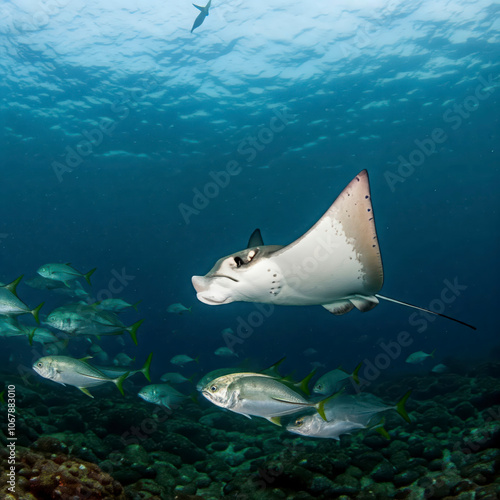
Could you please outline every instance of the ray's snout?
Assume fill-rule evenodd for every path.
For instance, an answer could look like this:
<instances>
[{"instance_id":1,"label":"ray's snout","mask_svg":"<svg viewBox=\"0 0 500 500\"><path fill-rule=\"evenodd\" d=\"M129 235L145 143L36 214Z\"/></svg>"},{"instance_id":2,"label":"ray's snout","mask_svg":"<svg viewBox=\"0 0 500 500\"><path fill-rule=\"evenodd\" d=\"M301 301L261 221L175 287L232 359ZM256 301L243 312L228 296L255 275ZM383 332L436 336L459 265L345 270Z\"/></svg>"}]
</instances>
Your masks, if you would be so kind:
<instances>
[{"instance_id":1,"label":"ray's snout","mask_svg":"<svg viewBox=\"0 0 500 500\"><path fill-rule=\"evenodd\" d=\"M192 283L197 293L202 293L208 290L209 286L209 279L203 276L193 276L192 279Z\"/></svg>"}]
</instances>

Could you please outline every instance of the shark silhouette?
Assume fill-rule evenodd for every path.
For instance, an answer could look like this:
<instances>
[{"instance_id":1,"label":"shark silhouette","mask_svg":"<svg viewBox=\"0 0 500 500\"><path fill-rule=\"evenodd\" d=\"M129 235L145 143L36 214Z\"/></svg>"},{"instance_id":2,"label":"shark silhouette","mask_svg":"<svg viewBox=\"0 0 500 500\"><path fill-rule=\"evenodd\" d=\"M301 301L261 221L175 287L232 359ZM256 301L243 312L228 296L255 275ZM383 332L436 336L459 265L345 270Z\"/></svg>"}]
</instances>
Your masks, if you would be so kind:
<instances>
[{"instance_id":1,"label":"shark silhouette","mask_svg":"<svg viewBox=\"0 0 500 500\"><path fill-rule=\"evenodd\" d=\"M201 11L200 12L200 13L195 20L193 26L191 30L191 33L204 22L205 18L209 15L209 9L211 5L211 0L209 0L209 1L206 6L199 6L195 4L192 5Z\"/></svg>"}]
</instances>

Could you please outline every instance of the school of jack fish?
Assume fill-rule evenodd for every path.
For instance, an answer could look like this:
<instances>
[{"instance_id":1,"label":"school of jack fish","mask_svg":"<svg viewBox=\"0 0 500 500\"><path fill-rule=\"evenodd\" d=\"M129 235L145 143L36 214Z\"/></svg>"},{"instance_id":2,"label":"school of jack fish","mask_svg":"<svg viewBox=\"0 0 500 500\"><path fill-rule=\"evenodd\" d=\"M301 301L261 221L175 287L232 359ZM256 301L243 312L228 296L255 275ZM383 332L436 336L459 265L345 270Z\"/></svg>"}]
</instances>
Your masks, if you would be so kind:
<instances>
[{"instance_id":1,"label":"school of jack fish","mask_svg":"<svg viewBox=\"0 0 500 500\"><path fill-rule=\"evenodd\" d=\"M233 301L262 302L284 305L321 305L333 314L343 314L355 308L363 312L373 308L383 299L447 318L472 328L469 324L410 304L378 295L384 279L371 205L367 173L363 170L345 189L325 215L303 236L287 247L264 245L259 230L254 232L245 250L221 259L205 277L194 276L192 280L199 300L209 305L226 304ZM97 269L81 272L68 263L48 263L39 267L36 276L23 282L35 290L57 293L71 301L53 309L45 317L40 314L44 302L32 308L19 298L17 290L23 276L7 284L0 283L0 337L25 339L30 346L35 342L43 345L46 355L34 361L32 368L39 376L65 386L73 386L89 397L94 397L90 390L105 384L114 384L123 395L126 380L140 373L150 383L139 390L138 397L148 403L171 409L180 405L190 397L172 386L194 384L195 377L171 371L162 375L159 383L151 383L150 369L153 353L149 355L140 368L134 369L135 359L125 352L118 353L112 360L100 344L101 338L129 333L134 345L138 344L138 332L144 318L127 325L119 318L123 311L137 311L139 302L131 303L117 297L95 302L82 284L91 288L91 277ZM279 372L283 358L267 369L251 371L246 368L228 367L216 369L200 377L195 385L197 392L214 405L248 418L259 417L298 435L338 440L341 435L366 430L374 430L387 437L384 414L395 411L404 421L411 422L405 406L410 394L410 390L394 404L388 404L375 396L359 390L360 363L351 373L339 367L318 375L315 369L299 382ZM316 239L318 230L324 233L335 230L334 250L316 274L299 279L293 273L294 261L312 253L317 245L324 247L326 239ZM169 360L172 365L190 370L199 363L199 358L177 353ZM65 354L69 343L79 341L87 345L87 355L78 359ZM435 355L418 351L407 357L406 363L423 363ZM175 302L166 308L166 312L181 315L191 312L191 308ZM239 354L224 345L212 354L218 357L237 359ZM447 370L446 365L438 364L431 370L438 374ZM31 315L37 325L26 324L21 317ZM310 347L303 354L310 357L318 353ZM348 258L355 261L345 267L342 263ZM222 331L227 335L234 333L228 328Z\"/></svg>"}]
</instances>

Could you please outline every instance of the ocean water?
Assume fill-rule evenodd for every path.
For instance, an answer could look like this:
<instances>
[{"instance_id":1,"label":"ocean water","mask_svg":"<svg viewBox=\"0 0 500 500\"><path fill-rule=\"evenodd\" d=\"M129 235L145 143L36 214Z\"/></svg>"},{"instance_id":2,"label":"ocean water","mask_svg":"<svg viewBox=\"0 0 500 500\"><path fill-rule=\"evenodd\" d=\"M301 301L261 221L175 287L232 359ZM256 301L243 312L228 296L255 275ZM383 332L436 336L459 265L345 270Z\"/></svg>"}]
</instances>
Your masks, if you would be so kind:
<instances>
[{"instance_id":1,"label":"ocean water","mask_svg":"<svg viewBox=\"0 0 500 500\"><path fill-rule=\"evenodd\" d=\"M284 370L302 379L317 362L322 373L341 365L349 371L363 361L360 375L366 380L405 376L427 377L434 364L443 363L464 376L483 364L498 362L499 203L499 6L491 1L328 1L214 2L203 24L190 33L197 11L190 2L65 0L2 2L0 28L2 154L0 244L2 283L35 277L37 269L45 263L70 263L82 273L96 267L86 301L120 298L140 306L119 316L127 325L144 318L135 347L129 336L101 338L100 343L111 359L121 351L140 362L154 351L151 373L155 382L163 372L178 370L169 360L178 353L200 358L194 369L187 365L180 373L201 375L213 369L245 363L259 370L286 356ZM349 182L363 169L368 169L377 230L384 267L383 295L435 310L476 326L476 330L384 301L370 312L333 316L319 306L284 306L266 309L242 302L215 307L198 302L190 277L207 273L219 258L244 248L253 229L260 228L265 244L287 245L303 234L319 219ZM75 388L43 380L30 369L35 360L47 353L42 345L17 338L4 338L0 358L6 385L10 376L25 377L15 383L58 395L81 396ZM42 322L53 309L71 300L46 290L33 289L21 282L17 293L31 308L43 301ZM213 351L227 344L220 331L233 328L236 359L220 359ZM89 341L71 338L62 353L79 359L88 354ZM407 356L420 349L435 356L418 366L405 363ZM404 331L410 340L391 358L383 346L393 345ZM191 312L179 315L166 312L173 302L191 307ZM130 404L151 410L146 402L129 398ZM214 410L207 401L199 402L203 412ZM96 388L95 401L109 392ZM308 347L318 351L310 357L303 353ZM403 394L386 394L394 402ZM34 326L30 316L20 320Z\"/></svg>"}]
</instances>

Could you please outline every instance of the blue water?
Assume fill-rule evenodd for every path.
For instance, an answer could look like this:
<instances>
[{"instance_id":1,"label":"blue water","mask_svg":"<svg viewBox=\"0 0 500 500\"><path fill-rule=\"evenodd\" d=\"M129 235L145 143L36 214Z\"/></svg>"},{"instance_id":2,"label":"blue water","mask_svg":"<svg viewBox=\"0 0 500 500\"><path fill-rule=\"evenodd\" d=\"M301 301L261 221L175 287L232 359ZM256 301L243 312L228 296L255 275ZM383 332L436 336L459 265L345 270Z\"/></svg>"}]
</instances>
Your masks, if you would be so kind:
<instances>
[{"instance_id":1,"label":"blue water","mask_svg":"<svg viewBox=\"0 0 500 500\"><path fill-rule=\"evenodd\" d=\"M441 318L425 322L425 332L408 322L414 311L385 302L372 311L335 317L320 307L279 307L236 348L239 356L263 367L286 355L288 369L307 374L310 361L349 368L374 357L403 330L409 333L412 341L387 369L394 373L411 369L404 361L412 351L436 349L435 363L453 359L463 367L498 356L497 298L499 239L499 62L498 5L491 1L364 3L287 1L214 3L209 18L191 35L189 31L197 11L187 2L168 5L163 2L67 2L59 0L45 13L38 4L12 1L3 3L1 104L2 152L0 247L2 259L0 281L9 282L21 274L32 278L41 264L67 261L83 272L96 267L91 295L105 299L115 272L130 276L122 290L112 296L140 302L139 311L123 313L126 324L145 318L136 348L128 337L124 348L111 337L102 341L111 354L123 350L139 360L154 350L153 372L156 376L175 367L167 362L174 354L200 355L200 372L229 364L212 353L224 344L220 330L236 327L255 310L255 305L241 302L213 308L197 301L190 276L206 274L218 258L244 248L252 230L259 226L266 244L287 244L304 233L319 218L345 186L362 168L369 171L376 222L385 270L383 294L426 307L441 296L447 279L464 287L443 312L477 326L477 332ZM14 371L19 364L28 367L43 351L12 339L0 356ZM17 292L30 306L46 300L42 314L65 302L57 295L20 285ZM177 302L192 307L192 313L179 316L166 313L167 305ZM224 187L214 188L212 175L230 166L235 175L219 177ZM193 205L197 189L211 194L205 207ZM68 354L83 357L86 345L70 342ZM302 352L313 346L319 354L306 358ZM429 371L432 362L417 370Z\"/></svg>"}]
</instances>

